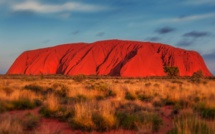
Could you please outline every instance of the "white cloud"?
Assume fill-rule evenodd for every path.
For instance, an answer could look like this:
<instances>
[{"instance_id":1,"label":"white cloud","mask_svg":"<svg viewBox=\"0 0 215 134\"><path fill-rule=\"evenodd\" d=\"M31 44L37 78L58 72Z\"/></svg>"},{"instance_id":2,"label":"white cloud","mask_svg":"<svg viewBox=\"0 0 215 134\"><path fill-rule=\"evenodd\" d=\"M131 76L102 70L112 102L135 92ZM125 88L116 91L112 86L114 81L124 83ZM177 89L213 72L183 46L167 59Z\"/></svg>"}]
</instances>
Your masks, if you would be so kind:
<instances>
[{"instance_id":1,"label":"white cloud","mask_svg":"<svg viewBox=\"0 0 215 134\"><path fill-rule=\"evenodd\" d=\"M172 18L162 19L158 22L172 22L170 23L185 22L194 21L198 20L205 19L213 17L215 17L215 13L210 13L206 14L202 14L189 16L182 17Z\"/></svg>"},{"instance_id":2,"label":"white cloud","mask_svg":"<svg viewBox=\"0 0 215 134\"><path fill-rule=\"evenodd\" d=\"M69 2L62 4L59 5L55 4L43 4L36 1L31 0L27 0L27 1L21 3L13 4L11 7L13 11L21 11L26 10L41 13L55 13L67 11L75 11L90 12L104 10L108 8L106 7L95 5L88 4L75 2Z\"/></svg>"}]
</instances>

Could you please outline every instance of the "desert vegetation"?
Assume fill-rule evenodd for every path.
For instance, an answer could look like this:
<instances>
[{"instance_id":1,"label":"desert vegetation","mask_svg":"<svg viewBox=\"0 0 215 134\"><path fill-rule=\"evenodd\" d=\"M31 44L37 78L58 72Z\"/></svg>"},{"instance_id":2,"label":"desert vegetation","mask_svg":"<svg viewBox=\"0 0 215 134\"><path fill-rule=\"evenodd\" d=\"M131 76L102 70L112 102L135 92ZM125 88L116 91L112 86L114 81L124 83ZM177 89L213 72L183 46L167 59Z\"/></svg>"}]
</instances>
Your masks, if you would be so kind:
<instances>
[{"instance_id":1,"label":"desert vegetation","mask_svg":"<svg viewBox=\"0 0 215 134\"><path fill-rule=\"evenodd\" d=\"M82 75L74 77L60 76L2 76L0 79L0 133L5 134L12 134L33 133L37 134L45 132L48 133L69 133L77 131L85 133L103 133L107 132L118 133L136 133L145 134L156 133L179 134L213 134L215 131L215 79L203 78L200 72L196 72L192 77L184 78L135 78L131 79L127 78L111 77L87 77ZM52 128L45 127L53 121ZM54 126L58 123L63 123L60 125Z\"/></svg>"}]
</instances>

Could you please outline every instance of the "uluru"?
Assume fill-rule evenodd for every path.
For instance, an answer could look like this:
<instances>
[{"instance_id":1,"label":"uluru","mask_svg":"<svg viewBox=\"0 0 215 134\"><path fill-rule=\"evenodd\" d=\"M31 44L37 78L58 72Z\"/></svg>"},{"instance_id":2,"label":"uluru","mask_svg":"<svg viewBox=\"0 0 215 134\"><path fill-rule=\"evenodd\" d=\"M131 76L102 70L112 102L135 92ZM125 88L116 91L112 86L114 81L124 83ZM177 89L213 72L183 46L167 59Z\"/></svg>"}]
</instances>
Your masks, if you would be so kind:
<instances>
[{"instance_id":1,"label":"uluru","mask_svg":"<svg viewBox=\"0 0 215 134\"><path fill-rule=\"evenodd\" d=\"M76 75L80 74L89 75L104 75L132 77L160 76L165 76L164 67L167 66L177 66L180 71L179 74L181 76L191 76L195 72L201 70L204 76L212 76L207 67L202 57L196 52L174 47L169 45L159 43L145 42L134 41L118 40L107 40L103 41L99 41L92 43L79 43L65 44L52 47L38 49L36 50L25 51L17 58L8 71L7 74L21 74L30 75L53 74Z\"/></svg>"}]
</instances>

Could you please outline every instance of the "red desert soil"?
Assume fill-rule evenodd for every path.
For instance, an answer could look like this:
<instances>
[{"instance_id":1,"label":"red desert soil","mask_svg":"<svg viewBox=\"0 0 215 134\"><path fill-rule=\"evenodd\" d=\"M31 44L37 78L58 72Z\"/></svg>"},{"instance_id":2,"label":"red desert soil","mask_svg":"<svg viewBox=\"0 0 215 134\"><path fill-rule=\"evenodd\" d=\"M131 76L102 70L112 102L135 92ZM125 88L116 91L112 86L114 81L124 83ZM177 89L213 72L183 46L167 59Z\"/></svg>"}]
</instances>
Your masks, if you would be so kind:
<instances>
[{"instance_id":1,"label":"red desert soil","mask_svg":"<svg viewBox=\"0 0 215 134\"><path fill-rule=\"evenodd\" d=\"M61 122L55 119L50 118L46 118L42 117L40 121L39 126L33 131L35 131L39 134L39 133L43 134L48 133L56 133L58 132L62 134L134 134L138 133L136 131L128 130L114 130L107 132L94 132L96 131L88 132L84 132L80 130L72 130L68 123L64 122ZM9 115L14 116L21 119L28 113L30 113L34 115L39 115L38 111L39 111L40 108L35 108L37 109L29 110L16 110L8 112L5 113L0 115L0 118L9 114Z\"/></svg>"},{"instance_id":2,"label":"red desert soil","mask_svg":"<svg viewBox=\"0 0 215 134\"><path fill-rule=\"evenodd\" d=\"M133 41L111 40L105 41L100 41L92 43L79 43L67 44L46 48L28 51L21 54L16 60L10 68L7 74L28 74L36 75L45 74L56 74L75 75L79 74L92 75L105 75L137 77L152 76L165 76L164 70L164 66L177 66L180 71L180 76L191 76L195 71L201 70L205 76L210 76L212 75L207 68L201 56L196 52L173 47L168 45L158 43L142 42Z\"/></svg>"},{"instance_id":3,"label":"red desert soil","mask_svg":"<svg viewBox=\"0 0 215 134\"><path fill-rule=\"evenodd\" d=\"M138 132L130 130L121 130L123 129L118 130L114 130L107 132L94 132L96 131L90 132L84 132L80 130L72 130L68 123L58 121L57 119L47 118L42 117L40 121L39 126L33 131L35 131L39 134L40 132L41 134L48 133L54 133L59 132L63 134L134 134L138 133ZM163 121L163 123L159 131L160 132L150 133L151 134L162 134L166 133L173 128L173 122L171 116L172 111L172 107L170 106L165 106L161 108L161 111L160 115ZM39 116L38 115L40 114L38 112L40 108L35 108L37 109L29 110L18 110L7 112L3 114L0 115L0 117L7 116L9 113L9 115L17 117L21 119L28 113Z\"/></svg>"}]
</instances>

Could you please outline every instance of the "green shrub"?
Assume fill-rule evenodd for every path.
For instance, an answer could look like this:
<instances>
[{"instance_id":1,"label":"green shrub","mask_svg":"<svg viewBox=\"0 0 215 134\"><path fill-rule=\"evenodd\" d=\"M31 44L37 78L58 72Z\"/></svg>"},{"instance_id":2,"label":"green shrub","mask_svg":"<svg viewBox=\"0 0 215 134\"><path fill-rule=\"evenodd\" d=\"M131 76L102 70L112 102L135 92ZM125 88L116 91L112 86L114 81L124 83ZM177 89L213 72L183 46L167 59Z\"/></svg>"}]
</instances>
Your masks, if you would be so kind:
<instances>
[{"instance_id":1,"label":"green shrub","mask_svg":"<svg viewBox=\"0 0 215 134\"><path fill-rule=\"evenodd\" d=\"M186 133L195 134L212 134L214 133L212 128L209 127L205 121L199 118L192 115L183 115L179 117L174 120L174 128L167 133L168 134L188 134Z\"/></svg>"},{"instance_id":2,"label":"green shrub","mask_svg":"<svg viewBox=\"0 0 215 134\"><path fill-rule=\"evenodd\" d=\"M96 130L99 131L107 131L112 129L115 128L115 119L110 119L110 117L108 118L104 118L103 116L98 113L95 113L92 115L92 119L93 121L96 126Z\"/></svg>"},{"instance_id":3,"label":"green shrub","mask_svg":"<svg viewBox=\"0 0 215 134\"><path fill-rule=\"evenodd\" d=\"M118 127L125 129L130 129L134 130L137 129L137 125L142 125L151 123L150 124L152 125L152 130L150 131L154 132L158 132L160 128L160 127L162 124L162 119L157 115L152 113L144 112L139 112L129 113L123 112L120 112L116 113L116 116L118 120Z\"/></svg>"},{"instance_id":4,"label":"green shrub","mask_svg":"<svg viewBox=\"0 0 215 134\"><path fill-rule=\"evenodd\" d=\"M49 92L54 92L55 94L56 95L60 97L66 97L69 91L69 89L66 85L57 83L56 83L51 86L53 87L46 89L49 90L45 92L51 93Z\"/></svg>"},{"instance_id":5,"label":"green shrub","mask_svg":"<svg viewBox=\"0 0 215 134\"><path fill-rule=\"evenodd\" d=\"M201 116L202 117L206 119L215 119L215 107L209 107L204 103L198 103L195 107L195 109Z\"/></svg>"},{"instance_id":6,"label":"green shrub","mask_svg":"<svg viewBox=\"0 0 215 134\"><path fill-rule=\"evenodd\" d=\"M116 95L116 93L112 90L107 90L105 93L105 97L115 97Z\"/></svg>"},{"instance_id":7,"label":"green shrub","mask_svg":"<svg viewBox=\"0 0 215 134\"><path fill-rule=\"evenodd\" d=\"M160 127L162 124L162 120L159 116L155 114L151 114L149 117L152 119L148 120L152 122L152 131L154 132L158 132L160 128Z\"/></svg>"},{"instance_id":8,"label":"green shrub","mask_svg":"<svg viewBox=\"0 0 215 134\"><path fill-rule=\"evenodd\" d=\"M41 106L42 105L42 101L38 99L34 99L34 102L32 102L36 105L34 106Z\"/></svg>"},{"instance_id":9,"label":"green shrub","mask_svg":"<svg viewBox=\"0 0 215 134\"><path fill-rule=\"evenodd\" d=\"M27 85L23 88L29 90L30 90L34 92L39 93L43 92L43 87L35 84L29 84L31 85Z\"/></svg>"},{"instance_id":10,"label":"green shrub","mask_svg":"<svg viewBox=\"0 0 215 134\"><path fill-rule=\"evenodd\" d=\"M75 114L73 109L70 109L62 107L57 111L55 112L53 116L59 120L62 121L67 121L68 119L73 117L74 115Z\"/></svg>"},{"instance_id":11,"label":"green shrub","mask_svg":"<svg viewBox=\"0 0 215 134\"><path fill-rule=\"evenodd\" d=\"M197 70L199 71L194 72L192 76L194 78L203 78L204 76L202 70Z\"/></svg>"},{"instance_id":12,"label":"green shrub","mask_svg":"<svg viewBox=\"0 0 215 134\"><path fill-rule=\"evenodd\" d=\"M57 111L52 111L47 108L48 107L43 106L39 111L39 113L43 115L44 116L49 118L50 117L54 117L54 116L56 112Z\"/></svg>"},{"instance_id":13,"label":"green shrub","mask_svg":"<svg viewBox=\"0 0 215 134\"><path fill-rule=\"evenodd\" d=\"M63 87L59 90L55 90L55 94L58 96L62 97L66 97L68 93L69 89L65 86L61 86Z\"/></svg>"},{"instance_id":14,"label":"green shrub","mask_svg":"<svg viewBox=\"0 0 215 134\"><path fill-rule=\"evenodd\" d=\"M136 123L142 123L144 122L144 118L142 114L140 113L131 113L133 114L122 112L118 112L116 115L117 121L118 119L118 124L117 126L124 129L133 129L131 130L137 129Z\"/></svg>"},{"instance_id":15,"label":"green shrub","mask_svg":"<svg viewBox=\"0 0 215 134\"><path fill-rule=\"evenodd\" d=\"M42 107L39 111L39 113L46 117L51 117L54 113L45 107Z\"/></svg>"},{"instance_id":16,"label":"green shrub","mask_svg":"<svg viewBox=\"0 0 215 134\"><path fill-rule=\"evenodd\" d=\"M11 102L7 101L0 101L0 113L5 112L9 110L13 110L14 108L14 106Z\"/></svg>"},{"instance_id":17,"label":"green shrub","mask_svg":"<svg viewBox=\"0 0 215 134\"><path fill-rule=\"evenodd\" d=\"M132 94L130 92L126 92L125 99L130 100L132 101L136 99L136 97Z\"/></svg>"},{"instance_id":18,"label":"green shrub","mask_svg":"<svg viewBox=\"0 0 215 134\"><path fill-rule=\"evenodd\" d=\"M200 83L202 78L204 78L203 72L201 70L197 70L199 71L194 72L192 76L191 77L191 82L196 83Z\"/></svg>"},{"instance_id":19,"label":"green shrub","mask_svg":"<svg viewBox=\"0 0 215 134\"><path fill-rule=\"evenodd\" d=\"M12 101L12 102L14 109L32 109L36 107L37 105L36 106L35 102L31 102L29 99L25 98L21 98L18 100Z\"/></svg>"},{"instance_id":20,"label":"green shrub","mask_svg":"<svg viewBox=\"0 0 215 134\"><path fill-rule=\"evenodd\" d=\"M167 105L175 105L176 103L176 101L171 99L168 95L167 97L163 99L164 104Z\"/></svg>"},{"instance_id":21,"label":"green shrub","mask_svg":"<svg viewBox=\"0 0 215 134\"><path fill-rule=\"evenodd\" d=\"M71 127L74 129L85 131L91 131L96 129L96 127L94 123L90 121L90 122L85 121L81 121L75 120L73 117L69 122Z\"/></svg>"},{"instance_id":22,"label":"green shrub","mask_svg":"<svg viewBox=\"0 0 215 134\"><path fill-rule=\"evenodd\" d=\"M69 109L65 107L61 107L56 111L52 111L47 108L48 107L43 106L39 111L39 113L48 118L56 118L61 121L66 121L70 118L74 116L74 111L73 109Z\"/></svg>"}]
</instances>

